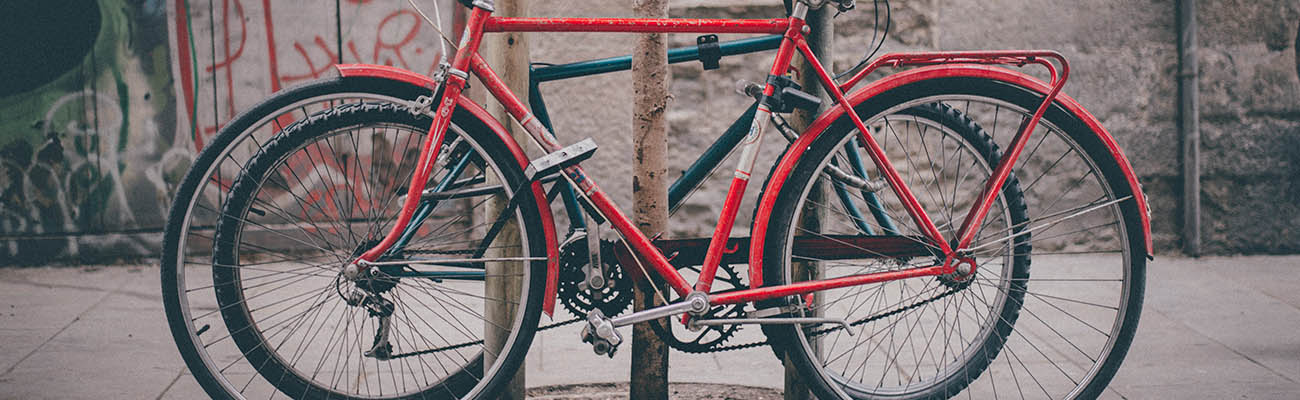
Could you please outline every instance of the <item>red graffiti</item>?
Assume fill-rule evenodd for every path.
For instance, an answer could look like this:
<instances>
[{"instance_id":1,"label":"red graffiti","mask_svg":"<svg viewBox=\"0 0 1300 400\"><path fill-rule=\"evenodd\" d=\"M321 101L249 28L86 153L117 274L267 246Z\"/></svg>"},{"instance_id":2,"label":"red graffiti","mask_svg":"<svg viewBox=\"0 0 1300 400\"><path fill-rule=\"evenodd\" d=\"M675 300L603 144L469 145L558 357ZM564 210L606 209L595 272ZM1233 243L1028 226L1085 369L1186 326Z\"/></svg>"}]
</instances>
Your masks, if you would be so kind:
<instances>
[{"instance_id":1,"label":"red graffiti","mask_svg":"<svg viewBox=\"0 0 1300 400\"><path fill-rule=\"evenodd\" d=\"M355 15L338 15L333 7L298 9L277 19L272 0L261 0L261 13L256 10L257 1L237 0L210 0L202 3L189 0L175 0L175 60L178 71L178 107L185 107L182 131L190 131L196 151L200 150L220 128L241 111L240 104L247 106L290 84L326 76L337 62L382 64L431 73L441 59L438 35L422 28L424 21L411 10L368 0L346 0L352 9L359 10ZM303 217L315 218L355 212L352 208L369 209L380 205L371 205L367 194L341 191L340 184L364 181L366 175L379 172L366 170L365 165L375 166L371 158L400 159L405 154L349 154L343 159L332 159L314 147L292 155L281 172L294 171L315 176L301 182L285 177L292 191L310 197L307 202L317 209L293 212ZM276 118L274 129L279 130L302 117L301 112ZM233 176L213 177L221 193L227 191ZM308 105L303 111L316 112L333 104ZM320 22L319 27L300 26L303 20ZM292 29L276 30L277 24L293 24ZM266 44L266 54L260 57L259 42ZM340 25L344 27L342 40L337 36ZM261 14L261 25L255 20Z\"/></svg>"},{"instance_id":2,"label":"red graffiti","mask_svg":"<svg viewBox=\"0 0 1300 400\"><path fill-rule=\"evenodd\" d=\"M303 80L319 78L323 73L328 72L338 58L336 53L332 52L324 40L321 36L316 36L314 41L317 47L325 53L325 60L320 67L317 67L311 56L301 42L294 42L293 46L295 50L301 57L307 68L307 72L303 74L291 75L289 74L281 75L278 80L284 83L290 83Z\"/></svg>"},{"instance_id":3,"label":"red graffiti","mask_svg":"<svg viewBox=\"0 0 1300 400\"><path fill-rule=\"evenodd\" d=\"M374 49L373 63L380 64L380 55L382 50L390 49L400 62L399 67L409 69L410 67L402 53L402 47L411 42L416 36L420 29L420 17L414 12L407 10L400 10L389 15L383 19L378 28L378 33ZM404 15L410 17L410 25L405 36L397 43L388 43L383 40L385 29L389 24L397 18ZM386 58L382 64L392 66L394 66L391 59Z\"/></svg>"},{"instance_id":4,"label":"red graffiti","mask_svg":"<svg viewBox=\"0 0 1300 400\"><path fill-rule=\"evenodd\" d=\"M379 23L371 57L367 59L361 57L354 40L348 40L344 43L353 62L365 62L399 67L408 69L412 68L404 52L411 51L420 54L425 50L413 42L420 32L420 20L417 14L408 10L399 10L389 14ZM309 46L299 41L293 42L293 48L306 66L306 72L297 74L281 74L275 79L281 83L288 83L321 77L325 73L338 61L339 55L324 37L316 35ZM398 41L390 42L385 40L384 37L400 37ZM435 59L430 69L440 61Z\"/></svg>"},{"instance_id":5,"label":"red graffiti","mask_svg":"<svg viewBox=\"0 0 1300 400\"><path fill-rule=\"evenodd\" d=\"M232 52L231 45L232 32L230 28L231 16L231 6L232 0L223 0L222 11L222 35L224 58L205 68L205 71L215 74L219 70L224 70L226 91L225 101L226 105L226 117L216 116L216 124L202 128L202 134L216 133L228 118L232 118L237 112L235 105L234 86L234 75L232 64L242 56L247 39L247 27L244 16L244 9L239 0L233 0L235 14L234 19L239 25L239 35L237 47Z\"/></svg>"}]
</instances>

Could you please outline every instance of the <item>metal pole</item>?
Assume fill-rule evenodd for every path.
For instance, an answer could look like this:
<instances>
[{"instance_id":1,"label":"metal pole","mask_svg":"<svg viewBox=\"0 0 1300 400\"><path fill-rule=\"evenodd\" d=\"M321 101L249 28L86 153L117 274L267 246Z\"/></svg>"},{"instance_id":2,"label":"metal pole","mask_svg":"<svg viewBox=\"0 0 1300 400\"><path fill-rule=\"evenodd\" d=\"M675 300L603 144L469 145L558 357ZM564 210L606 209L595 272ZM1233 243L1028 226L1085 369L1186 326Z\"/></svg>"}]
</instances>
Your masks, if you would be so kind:
<instances>
[{"instance_id":1,"label":"metal pole","mask_svg":"<svg viewBox=\"0 0 1300 400\"><path fill-rule=\"evenodd\" d=\"M632 78L634 93L633 137L634 143L634 219L640 230L651 238L667 229L668 212L665 156L667 149L667 127L666 110L669 97L668 84L667 35L660 33L640 34L632 58ZM629 396L631 400L668 400L668 348L647 322L634 325L633 331ZM668 18L668 0L633 0L634 16L642 18ZM661 299L647 282L641 280L634 289L634 309L638 311L662 304ZM663 326L669 326L669 317L657 321ZM657 286L665 287L661 281Z\"/></svg>"},{"instance_id":2,"label":"metal pole","mask_svg":"<svg viewBox=\"0 0 1300 400\"><path fill-rule=\"evenodd\" d=\"M1177 17L1179 64L1178 82L1179 90L1179 129L1181 140L1181 150L1183 182L1183 236L1184 252L1193 257L1201 255L1200 217L1200 194L1199 109L1197 79L1198 78L1196 4L1195 0L1179 0L1176 5Z\"/></svg>"},{"instance_id":3,"label":"metal pole","mask_svg":"<svg viewBox=\"0 0 1300 400\"><path fill-rule=\"evenodd\" d=\"M522 278L518 275L519 269L525 266L526 262L494 262L486 264L485 289L486 304L485 315L486 325L484 361L484 368L491 366L498 351L503 348L510 332L497 327L512 327L522 286ZM526 93L529 89L529 55L526 37L523 33L506 33L485 36L482 40L481 51L487 61L514 93ZM521 257L518 228L512 221L498 236L489 253L488 257ZM511 133L517 141L526 142L527 134L514 123L505 108L496 102L489 102L487 110L499 120ZM525 367L521 366L501 394L499 399L525 399ZM497 0L495 16L527 16L527 0ZM485 208L488 215L495 216L504 210L507 202L506 198L496 198Z\"/></svg>"},{"instance_id":4,"label":"metal pole","mask_svg":"<svg viewBox=\"0 0 1300 400\"><path fill-rule=\"evenodd\" d=\"M811 32L807 36L808 43L816 56L829 68L832 57L834 23L833 25L834 6L828 5L819 9L810 11L806 19ZM783 360L785 372L784 398L788 400L800 400L815 399L808 388L801 382L801 377L787 358ZM801 86L808 92L820 97L824 108L833 103L828 92L823 90L815 72L808 61L799 59L793 65L800 70ZM803 210L800 220L801 227L815 233L820 230L824 209L820 207L810 207ZM820 278L821 272L816 262L796 262L792 264L794 270L792 275L806 280ZM790 123L795 130L802 130L815 119L817 113L798 109L792 116ZM824 185L818 184L810 191L807 204L824 204ZM812 340L811 345L815 348L820 348L820 340ZM815 295L814 303L820 304L820 295Z\"/></svg>"}]
</instances>

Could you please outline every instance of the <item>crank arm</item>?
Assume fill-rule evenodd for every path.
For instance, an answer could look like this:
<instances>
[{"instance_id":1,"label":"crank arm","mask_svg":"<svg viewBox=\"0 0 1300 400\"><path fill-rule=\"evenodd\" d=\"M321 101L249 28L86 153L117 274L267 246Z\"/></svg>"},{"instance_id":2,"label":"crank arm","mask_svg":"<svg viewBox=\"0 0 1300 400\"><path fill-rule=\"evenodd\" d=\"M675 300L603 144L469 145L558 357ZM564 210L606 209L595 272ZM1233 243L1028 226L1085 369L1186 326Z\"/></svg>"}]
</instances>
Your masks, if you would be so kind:
<instances>
[{"instance_id":1,"label":"crank arm","mask_svg":"<svg viewBox=\"0 0 1300 400\"><path fill-rule=\"evenodd\" d=\"M709 308L709 302L706 294L699 291L688 294L685 300L676 303L640 311L614 318L610 321L615 328L682 314L700 314L706 312Z\"/></svg>"}]
</instances>

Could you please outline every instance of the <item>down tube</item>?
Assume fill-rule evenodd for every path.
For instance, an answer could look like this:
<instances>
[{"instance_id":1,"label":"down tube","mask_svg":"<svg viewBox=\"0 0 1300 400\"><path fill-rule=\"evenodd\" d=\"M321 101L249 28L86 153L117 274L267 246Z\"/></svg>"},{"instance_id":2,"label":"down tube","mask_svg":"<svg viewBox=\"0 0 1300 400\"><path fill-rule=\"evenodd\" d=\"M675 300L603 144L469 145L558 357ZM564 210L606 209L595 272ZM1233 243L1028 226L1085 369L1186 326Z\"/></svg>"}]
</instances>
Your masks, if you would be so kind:
<instances>
[{"instance_id":1,"label":"down tube","mask_svg":"<svg viewBox=\"0 0 1300 400\"><path fill-rule=\"evenodd\" d=\"M563 172L577 188L613 226L633 249L635 253L668 283L679 295L684 296L690 291L690 286L652 242L644 234L640 232L626 215L622 213L598 186L583 171L578 165L566 167ZM553 152L561 149L554 137L513 93L478 54L473 54L471 61L471 71L478 77L490 94L502 104L511 115L545 151Z\"/></svg>"}]
</instances>

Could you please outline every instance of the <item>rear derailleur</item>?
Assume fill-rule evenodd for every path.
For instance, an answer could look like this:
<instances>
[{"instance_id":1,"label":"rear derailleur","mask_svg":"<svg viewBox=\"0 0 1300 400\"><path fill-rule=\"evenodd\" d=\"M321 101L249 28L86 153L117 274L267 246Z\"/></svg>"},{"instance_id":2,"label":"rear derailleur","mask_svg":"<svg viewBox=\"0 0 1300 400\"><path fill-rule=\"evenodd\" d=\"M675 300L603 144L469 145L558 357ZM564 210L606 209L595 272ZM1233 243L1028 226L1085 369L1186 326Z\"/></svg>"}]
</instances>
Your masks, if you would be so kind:
<instances>
[{"instance_id":1,"label":"rear derailleur","mask_svg":"<svg viewBox=\"0 0 1300 400\"><path fill-rule=\"evenodd\" d=\"M369 273L366 278L354 280L355 287L343 298L349 306L364 308L371 318L378 318L377 328L370 349L363 352L364 356L381 360L387 360L393 357L393 347L389 340L391 329L391 318L396 306L392 301L384 298L382 294L392 287L392 282L396 279L380 277L384 273L372 268L364 273Z\"/></svg>"}]
</instances>

